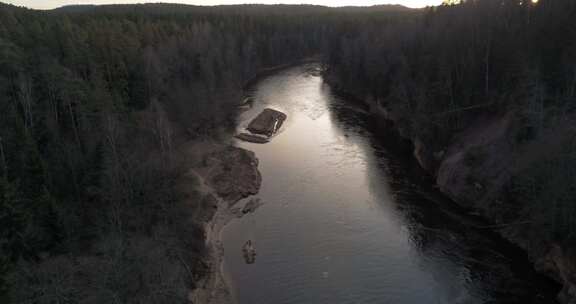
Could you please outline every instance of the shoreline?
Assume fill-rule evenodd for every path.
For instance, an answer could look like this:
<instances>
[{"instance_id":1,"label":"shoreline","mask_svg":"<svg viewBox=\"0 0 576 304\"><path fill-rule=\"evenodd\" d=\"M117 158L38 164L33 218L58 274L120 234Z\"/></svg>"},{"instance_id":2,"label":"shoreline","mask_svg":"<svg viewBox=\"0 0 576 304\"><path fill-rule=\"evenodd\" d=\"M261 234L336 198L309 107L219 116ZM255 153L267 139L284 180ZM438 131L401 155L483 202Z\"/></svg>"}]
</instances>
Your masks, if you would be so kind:
<instances>
[{"instance_id":1,"label":"shoreline","mask_svg":"<svg viewBox=\"0 0 576 304\"><path fill-rule=\"evenodd\" d=\"M258 168L258 160L255 156L254 152L230 145L216 145L212 147L214 151L205 155L202 162L205 166L190 169L189 173L195 175L200 182L200 191L207 196L212 196L216 201L216 210L211 219L207 221L204 225L207 254L204 262L209 266L203 277L198 283L196 288L189 292L189 302L197 304L236 304L237 302L224 270L224 248L222 238L222 232L231 220L242 217L242 206L248 202L259 190L261 182L261 178ZM215 177L218 181L222 170L231 170L224 173L230 177L224 182L215 183ZM241 179L245 182L236 182Z\"/></svg>"},{"instance_id":2,"label":"shoreline","mask_svg":"<svg viewBox=\"0 0 576 304\"><path fill-rule=\"evenodd\" d=\"M206 258L207 265L209 263L209 268L201 282L199 282L200 287L193 290L190 297L192 303L212 304L235 304L237 303L234 297L229 283L227 282L224 270L224 249L222 239L222 231L231 220L237 217L225 204L227 203L219 198L218 209L214 215L213 219L205 225L206 237L206 245L209 252Z\"/></svg>"},{"instance_id":3,"label":"shoreline","mask_svg":"<svg viewBox=\"0 0 576 304\"><path fill-rule=\"evenodd\" d=\"M467 192L482 191L488 192L483 185L473 185L472 191L461 191L450 191L450 185L445 184L441 185L438 181L439 172L443 164L444 151L440 158L430 146L425 145L418 137L410 134L400 123L391 111L380 105L375 106L369 103L366 98L361 98L349 91L345 90L338 80L327 77L327 83L336 89L337 93L352 101L352 106L360 106L362 110L367 109L367 114L373 121L373 127L381 132L379 136L385 137L393 142L392 149L397 153L405 155L407 161L412 162L423 172L427 181L445 197L449 203L444 206L463 214L460 221L466 221L470 220L477 229L488 229L486 233L492 233L509 243L515 250L519 250L526 256L522 257L530 267L551 290L556 290L557 300L561 303L569 303L562 299L566 293L575 294L573 286L563 286L564 282L558 278L563 277L561 272L554 268L558 264L562 265L565 253L560 250L554 251L551 258L547 255L543 258L535 248L527 245L529 240L524 239L516 233L510 231L514 226L494 220L494 212L499 212L499 210L471 204L469 200L462 198ZM454 142L446 149L451 148L448 152L458 152L459 142ZM462 168L448 166L454 173ZM562 291L558 287L562 285ZM554 258L560 260L555 262ZM472 134L472 138L476 135Z\"/></svg>"},{"instance_id":4,"label":"shoreline","mask_svg":"<svg viewBox=\"0 0 576 304\"><path fill-rule=\"evenodd\" d=\"M224 269L224 250L222 238L223 229L229 224L232 219L242 217L242 206L249 201L250 196L245 196L241 199L231 203L215 194L218 200L218 208L212 219L205 224L206 238L206 245L209 252L207 259L209 268L204 277L199 283L201 287L198 292L203 296L192 301L193 303L212 304L210 303L236 304L237 300L234 296L233 287ZM445 208L444 213L460 222L467 222L477 229L482 230L492 226L490 221L457 203L442 191L441 192L439 205ZM409 158L410 162L414 161L423 172L430 172L423 165L415 152L414 142L408 138L403 137L401 133L397 128L392 120L386 119L385 124L394 139L395 147ZM484 232L499 240L506 242L510 250L527 253L520 259L531 265L527 252L501 234L496 229ZM359 111L373 118L377 116L368 105L363 104L362 100L352 99L357 102L350 105L351 109ZM430 182L433 189L435 183L427 178L425 182ZM207 188L211 187L202 179L203 184ZM544 277L541 272L537 278ZM214 189L209 190L214 193ZM238 148L245 151L250 151Z\"/></svg>"}]
</instances>

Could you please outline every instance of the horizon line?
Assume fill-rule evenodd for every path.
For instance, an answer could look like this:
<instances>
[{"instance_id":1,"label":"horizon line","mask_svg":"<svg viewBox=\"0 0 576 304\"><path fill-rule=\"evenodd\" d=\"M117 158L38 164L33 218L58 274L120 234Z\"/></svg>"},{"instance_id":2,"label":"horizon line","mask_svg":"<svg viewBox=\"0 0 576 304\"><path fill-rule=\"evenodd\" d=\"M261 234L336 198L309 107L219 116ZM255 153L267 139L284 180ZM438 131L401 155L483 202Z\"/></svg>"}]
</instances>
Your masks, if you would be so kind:
<instances>
[{"instance_id":1,"label":"horizon line","mask_svg":"<svg viewBox=\"0 0 576 304\"><path fill-rule=\"evenodd\" d=\"M223 4L198 4L175 2L150 2L128 3L112 3L98 4L86 3L68 4L60 6L41 8L37 8L0 1L0 3L11 5L32 10L39 10L46 11L55 10L67 7L82 6L104 7L107 6L123 5L127 6L134 5L151 5L155 4L178 5L196 7L221 7L240 6L244 5L249 6L305 6L331 8L364 8L383 7L387 6L394 7L394 6L409 9L420 9L428 7L434 7L442 4L434 5L430 5L413 7L402 4L396 3L365 5L348 5L334 6L318 4L304 3L295 4L281 3L249 3Z\"/></svg>"}]
</instances>

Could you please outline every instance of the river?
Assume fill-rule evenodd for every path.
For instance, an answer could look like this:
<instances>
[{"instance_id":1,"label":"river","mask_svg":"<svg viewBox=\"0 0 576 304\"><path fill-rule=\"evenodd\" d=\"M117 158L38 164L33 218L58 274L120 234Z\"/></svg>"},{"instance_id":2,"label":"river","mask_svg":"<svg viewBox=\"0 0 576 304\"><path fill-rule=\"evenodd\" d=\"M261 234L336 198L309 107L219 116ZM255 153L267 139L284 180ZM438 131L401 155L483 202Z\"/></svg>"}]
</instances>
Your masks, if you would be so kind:
<instances>
[{"instance_id":1,"label":"river","mask_svg":"<svg viewBox=\"0 0 576 304\"><path fill-rule=\"evenodd\" d=\"M233 221L224 229L222 237L225 251L224 270L235 297L240 304L283 304L390 303L394 304L423 303L554 303L555 290L546 284L547 280L534 273L522 252L488 231L460 220L454 212L442 207L447 200L422 180L421 172L405 164L403 159L386 147L386 139L376 135L368 115L336 95L317 72L315 65L305 65L281 71L260 81L251 93L255 101L253 108L241 115L240 127L244 126L264 108L269 107L287 113L288 119L270 143L261 145L238 141L237 145L256 153L263 179L261 190L257 196L264 204L253 213ZM257 254L255 264L246 264L241 249L247 240L253 241Z\"/></svg>"}]
</instances>

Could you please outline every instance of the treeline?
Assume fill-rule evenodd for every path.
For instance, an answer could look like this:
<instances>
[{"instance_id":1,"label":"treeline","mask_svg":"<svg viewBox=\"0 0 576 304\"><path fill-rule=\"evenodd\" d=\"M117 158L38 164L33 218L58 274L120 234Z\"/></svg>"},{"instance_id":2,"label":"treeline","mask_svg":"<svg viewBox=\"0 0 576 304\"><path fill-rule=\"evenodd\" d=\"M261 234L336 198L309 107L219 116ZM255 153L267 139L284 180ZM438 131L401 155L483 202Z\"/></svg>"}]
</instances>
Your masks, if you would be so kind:
<instances>
[{"instance_id":1,"label":"treeline","mask_svg":"<svg viewBox=\"0 0 576 304\"><path fill-rule=\"evenodd\" d=\"M576 120L576 2L569 0L520 1L516 0L464 0L457 4L428 8L420 13L387 23L379 21L355 23L350 29L355 35L343 35L333 43L326 59L328 70L326 77L329 81L367 101L371 106L395 121L403 135L417 141L419 146L431 151L431 170L436 170L442 163L444 155L460 141L466 143L463 133L472 136L471 126L498 120L507 122L490 132L506 132L500 147L477 146L466 151L465 162L470 169L468 183L472 191L489 192L491 184L500 183L499 178L506 179L504 190L506 197L491 197L488 215L509 227L513 227L522 238L543 251L550 250L550 242L573 249L576 239L576 167L574 162L576 133L574 127ZM484 180L474 180L475 173L490 170L496 173ZM501 166L490 167L494 162Z\"/></svg>"},{"instance_id":2,"label":"treeline","mask_svg":"<svg viewBox=\"0 0 576 304\"><path fill-rule=\"evenodd\" d=\"M476 109L491 111L513 106L530 110L538 106L533 103L568 105L575 91L574 56L576 45L571 42L574 37L574 2L563 0L545 0L535 4L529 1L501 0L464 1L461 5L447 5L428 9L414 18L404 18L392 24L377 22L357 25L358 34L340 39L327 62L333 76L343 85L356 93L388 107L403 107L398 110L410 130L433 139L441 144L446 144L454 133L466 126L466 120L479 114L466 109Z\"/></svg>"},{"instance_id":3,"label":"treeline","mask_svg":"<svg viewBox=\"0 0 576 304\"><path fill-rule=\"evenodd\" d=\"M315 54L320 47L320 28L312 26L314 21L303 13L289 16L281 8L256 9L252 7L205 8L185 6L151 5L65 8L54 11L36 11L0 4L0 243L1 303L183 303L203 270L202 258L204 237L200 221L202 208L183 205L174 187L186 165L177 150L181 143L192 140L217 140L234 127L236 106L241 100L241 87L262 67L291 62ZM205 199L197 192L197 206Z\"/></svg>"},{"instance_id":4,"label":"treeline","mask_svg":"<svg viewBox=\"0 0 576 304\"><path fill-rule=\"evenodd\" d=\"M533 239L572 244L576 238L575 171L574 110L576 79L576 2L569 0L541 0L537 3L514 0L469 0L459 4L416 10L393 6L336 9L313 6L240 6L202 7L162 4L65 7L54 11L37 11L0 4L0 243L1 303L34 303L177 303L186 301L187 292L202 274L203 232L198 218L202 218L203 194L195 193L196 208L183 206L174 185L188 166L178 152L182 142L224 139L234 127L242 86L261 69L320 55L325 60L327 81L368 101L372 108L387 111L407 137L416 138L441 160L443 154L478 118L514 117L507 137L514 161L507 189L511 199L499 210L498 220L523 222L521 229ZM481 165L491 152L479 146L466 160Z\"/></svg>"}]
</instances>

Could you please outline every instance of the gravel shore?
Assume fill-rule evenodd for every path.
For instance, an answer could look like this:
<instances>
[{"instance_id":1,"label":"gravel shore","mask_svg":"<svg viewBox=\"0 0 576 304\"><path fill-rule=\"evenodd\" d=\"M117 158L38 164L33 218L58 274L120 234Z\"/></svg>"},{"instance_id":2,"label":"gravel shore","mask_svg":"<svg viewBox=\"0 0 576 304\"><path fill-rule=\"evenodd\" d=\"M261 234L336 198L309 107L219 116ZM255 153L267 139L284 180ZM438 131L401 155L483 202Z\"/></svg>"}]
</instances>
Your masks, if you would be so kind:
<instances>
[{"instance_id":1,"label":"gravel shore","mask_svg":"<svg viewBox=\"0 0 576 304\"><path fill-rule=\"evenodd\" d=\"M199 167L192 169L190 174L195 174L201 182L201 190L204 194L213 196L218 201L215 205L217 209L211 221L207 222L205 226L206 242L208 253L205 263L209 268L205 277L197 283L198 287L189 294L190 303L201 304L234 304L235 300L228 285L223 268L224 251L221 236L222 229L233 219L242 216L242 209L235 206L239 201L257 193L261 184L261 178L258 168L258 161L253 152L231 146L212 146L213 150L205 155Z\"/></svg>"}]
</instances>

